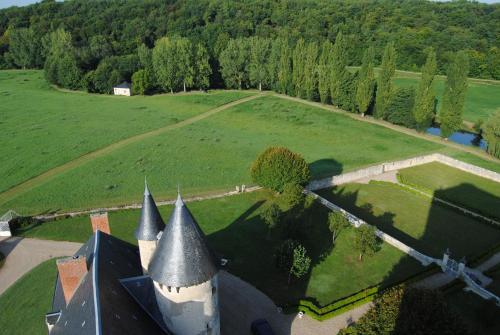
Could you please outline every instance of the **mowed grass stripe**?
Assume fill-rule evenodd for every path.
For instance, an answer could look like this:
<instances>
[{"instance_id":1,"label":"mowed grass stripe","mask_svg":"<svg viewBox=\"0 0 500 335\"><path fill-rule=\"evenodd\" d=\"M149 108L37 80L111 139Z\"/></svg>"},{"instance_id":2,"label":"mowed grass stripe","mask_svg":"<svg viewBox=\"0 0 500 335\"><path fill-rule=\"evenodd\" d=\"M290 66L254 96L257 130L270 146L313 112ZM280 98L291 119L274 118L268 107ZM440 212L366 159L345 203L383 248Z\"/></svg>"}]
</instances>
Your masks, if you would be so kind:
<instances>
[{"instance_id":1,"label":"mowed grass stripe","mask_svg":"<svg viewBox=\"0 0 500 335\"><path fill-rule=\"evenodd\" d=\"M120 148L166 132L184 127L209 117L232 107L255 99L263 96L265 94L258 94L228 103L172 125L170 125L148 132L134 136L128 138L114 143L110 145L81 156L64 164L49 170L37 176L19 184L0 194L0 203L3 203L16 196L24 192L49 180L53 177L61 173L72 169L80 165L96 158L104 156Z\"/></svg>"},{"instance_id":2,"label":"mowed grass stripe","mask_svg":"<svg viewBox=\"0 0 500 335\"><path fill-rule=\"evenodd\" d=\"M393 124L382 120L378 120L368 116L362 116L358 114L348 112L340 109L333 106L289 96L276 93L272 95L281 98L324 109L325 110L341 114L348 116L356 120L377 125L408 135L446 146L450 148L455 149L472 154L483 159L497 163L500 163L500 160L479 149L474 148L448 141L436 136L418 132L415 130Z\"/></svg>"}]
</instances>

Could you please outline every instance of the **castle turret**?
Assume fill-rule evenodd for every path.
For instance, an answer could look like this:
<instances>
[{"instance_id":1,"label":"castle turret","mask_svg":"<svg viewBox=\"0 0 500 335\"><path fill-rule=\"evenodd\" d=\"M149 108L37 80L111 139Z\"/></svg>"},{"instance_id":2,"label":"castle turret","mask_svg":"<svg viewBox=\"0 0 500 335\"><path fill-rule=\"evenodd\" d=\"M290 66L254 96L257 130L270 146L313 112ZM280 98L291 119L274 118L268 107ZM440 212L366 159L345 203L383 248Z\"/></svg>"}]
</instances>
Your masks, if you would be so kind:
<instances>
[{"instance_id":1,"label":"castle turret","mask_svg":"<svg viewBox=\"0 0 500 335\"><path fill-rule=\"evenodd\" d=\"M139 223L134 235L138 241L141 262L144 274L148 273L148 267L157 245L157 237L160 231L164 229L165 225L146 183L145 186L144 196Z\"/></svg>"},{"instance_id":2,"label":"castle turret","mask_svg":"<svg viewBox=\"0 0 500 335\"><path fill-rule=\"evenodd\" d=\"M174 333L179 335L206 334L220 335L220 320L219 316L217 268L213 256L206 243L204 235L194 218L184 203L179 194L175 206L175 207L161 236L149 267L149 273L153 281L157 303L167 327Z\"/></svg>"}]
</instances>

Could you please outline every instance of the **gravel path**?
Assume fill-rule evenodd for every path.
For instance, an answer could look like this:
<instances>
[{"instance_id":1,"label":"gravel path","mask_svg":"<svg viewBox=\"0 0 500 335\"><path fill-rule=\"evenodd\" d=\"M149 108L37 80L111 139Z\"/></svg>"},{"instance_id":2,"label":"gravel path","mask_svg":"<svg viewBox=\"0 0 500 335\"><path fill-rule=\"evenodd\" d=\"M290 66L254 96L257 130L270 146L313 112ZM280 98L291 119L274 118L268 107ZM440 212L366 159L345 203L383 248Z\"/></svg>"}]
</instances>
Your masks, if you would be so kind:
<instances>
[{"instance_id":1,"label":"gravel path","mask_svg":"<svg viewBox=\"0 0 500 335\"><path fill-rule=\"evenodd\" d=\"M79 243L44 240L16 237L11 237L6 239L0 240L0 251L7 257L4 265L0 270L0 295L16 281L28 272L41 263L52 258L72 255L80 248L81 244Z\"/></svg>"}]
</instances>

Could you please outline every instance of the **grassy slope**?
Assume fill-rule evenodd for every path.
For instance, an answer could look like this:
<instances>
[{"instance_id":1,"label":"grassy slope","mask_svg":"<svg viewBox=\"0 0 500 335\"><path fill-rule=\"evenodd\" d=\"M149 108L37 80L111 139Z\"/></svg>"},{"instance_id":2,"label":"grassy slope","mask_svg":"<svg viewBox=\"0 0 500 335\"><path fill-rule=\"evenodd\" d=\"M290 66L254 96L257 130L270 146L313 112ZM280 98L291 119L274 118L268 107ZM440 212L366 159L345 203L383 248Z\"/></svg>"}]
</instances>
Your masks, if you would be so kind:
<instances>
[{"instance_id":1,"label":"grassy slope","mask_svg":"<svg viewBox=\"0 0 500 335\"><path fill-rule=\"evenodd\" d=\"M418 139L378 126L354 120L345 116L324 111L320 109L273 97L264 97L235 107L192 125L157 136L115 151L108 156L97 159L64 173L3 205L0 209L13 208L26 214L38 211L94 207L140 200L144 174L156 188L158 197L173 197L178 182L185 194L197 194L211 191L233 189L234 185L249 184L249 167L256 156L269 145L282 145L302 154L310 164L315 178L347 171L379 162L409 157L442 149L441 145Z\"/></svg>"},{"instance_id":2,"label":"grassy slope","mask_svg":"<svg viewBox=\"0 0 500 335\"><path fill-rule=\"evenodd\" d=\"M500 184L448 166L440 163L432 163L406 169L400 170L399 173L404 179L412 184L419 185L429 190L434 191L434 196L449 200L455 203L480 212L491 217L500 217L500 210L498 206L500 202Z\"/></svg>"},{"instance_id":3,"label":"grassy slope","mask_svg":"<svg viewBox=\"0 0 500 335\"><path fill-rule=\"evenodd\" d=\"M0 100L2 111L0 123L0 156L2 160L0 167L0 175L9 177L0 179L0 192L27 179L86 153L128 137L181 121L215 107L251 94L247 92L216 92L208 94L176 95L165 95L150 97L120 97L101 95L90 95L83 93L64 93L53 89L44 81L42 71L0 71Z\"/></svg>"},{"instance_id":4,"label":"grassy slope","mask_svg":"<svg viewBox=\"0 0 500 335\"><path fill-rule=\"evenodd\" d=\"M54 260L49 260L39 265L20 279L12 286L0 296L0 328L2 334L18 334L43 335L47 334L47 327L44 321L45 314L50 311L56 275L56 266Z\"/></svg>"},{"instance_id":5,"label":"grassy slope","mask_svg":"<svg viewBox=\"0 0 500 335\"><path fill-rule=\"evenodd\" d=\"M263 191L220 199L189 203L188 206L208 237L208 242L218 254L230 260L228 267L229 271L255 285L273 298L279 305L305 297L312 298L323 304L354 293L366 287L382 282L386 284L406 277L422 269L418 263L408 259L403 253L388 245L383 245L382 251L360 263L352 251L353 232L348 230L339 237L336 247L331 251L330 233L325 234L326 224L326 209L318 204L313 205L306 220L308 235L306 245L316 264L310 277L304 281L295 282L288 289L285 276L275 269L273 255L275 248L279 242L280 233L275 232L269 241L267 237L267 228L258 215L272 195ZM44 224L23 233L27 237L84 242L91 233L89 217L78 217ZM114 235L134 243L133 233L139 217L138 209L110 213L111 230ZM166 220L171 210L171 206L159 207L163 216ZM392 270L399 265L399 272L392 276ZM320 260L319 254L325 252L328 256Z\"/></svg>"},{"instance_id":6,"label":"grassy slope","mask_svg":"<svg viewBox=\"0 0 500 335\"><path fill-rule=\"evenodd\" d=\"M412 193L394 185L388 184L372 183L368 184L348 184L340 186L335 189L329 189L318 192L323 196L363 219L418 250L437 258L441 257L444 250L449 247L456 259L465 256L469 259L479 254L498 242L500 238L500 230L486 224L463 215L446 207L432 202L429 198Z\"/></svg>"}]
</instances>

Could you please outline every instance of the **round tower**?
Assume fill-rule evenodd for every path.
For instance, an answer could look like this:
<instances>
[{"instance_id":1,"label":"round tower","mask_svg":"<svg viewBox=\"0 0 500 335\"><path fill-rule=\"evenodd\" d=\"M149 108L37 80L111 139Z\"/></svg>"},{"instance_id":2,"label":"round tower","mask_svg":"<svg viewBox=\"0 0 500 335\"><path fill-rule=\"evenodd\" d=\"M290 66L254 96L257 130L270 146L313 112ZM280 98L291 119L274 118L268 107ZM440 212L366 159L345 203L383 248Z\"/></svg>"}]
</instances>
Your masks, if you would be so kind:
<instances>
[{"instance_id":1,"label":"round tower","mask_svg":"<svg viewBox=\"0 0 500 335\"><path fill-rule=\"evenodd\" d=\"M164 229L165 225L154 200L148 188L147 183L145 183L145 187L144 196L139 223L134 235L138 241L141 264L143 269L143 273L147 275L149 265L157 244L157 237L160 231Z\"/></svg>"},{"instance_id":2,"label":"round tower","mask_svg":"<svg viewBox=\"0 0 500 335\"><path fill-rule=\"evenodd\" d=\"M149 267L149 273L153 281L157 302L165 323L172 332L179 335L203 334L220 335L220 323L218 299L218 270L212 254L206 244L204 235L194 218L184 203L179 194L175 206L175 207L161 236Z\"/></svg>"}]
</instances>

